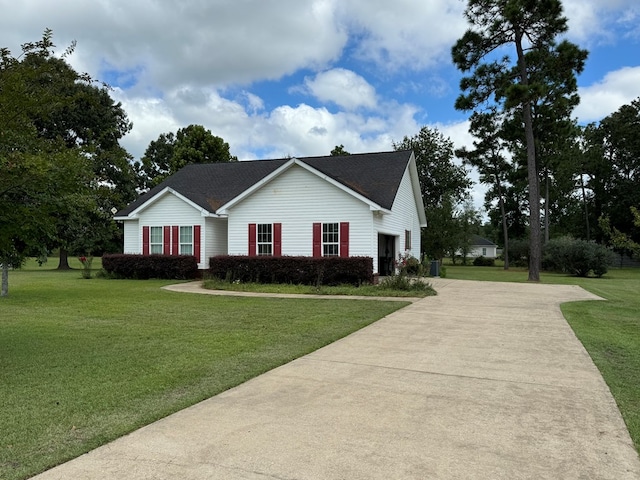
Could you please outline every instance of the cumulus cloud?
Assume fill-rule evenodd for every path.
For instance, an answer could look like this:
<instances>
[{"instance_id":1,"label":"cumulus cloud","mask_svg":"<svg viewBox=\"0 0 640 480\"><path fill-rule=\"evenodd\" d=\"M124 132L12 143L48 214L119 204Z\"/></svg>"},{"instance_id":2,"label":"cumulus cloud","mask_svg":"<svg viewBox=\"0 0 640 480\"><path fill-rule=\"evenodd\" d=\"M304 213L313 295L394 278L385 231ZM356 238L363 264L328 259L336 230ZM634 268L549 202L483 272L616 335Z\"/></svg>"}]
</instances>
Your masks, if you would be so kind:
<instances>
[{"instance_id":1,"label":"cumulus cloud","mask_svg":"<svg viewBox=\"0 0 640 480\"><path fill-rule=\"evenodd\" d=\"M374 109L376 106L376 94L374 88L361 76L350 70L340 68L336 68L331 70L320 73L313 78L305 78L305 84L306 90L322 102L331 102L347 110L354 110L361 108Z\"/></svg>"},{"instance_id":2,"label":"cumulus cloud","mask_svg":"<svg viewBox=\"0 0 640 480\"><path fill-rule=\"evenodd\" d=\"M620 27L631 35L639 33L637 19L640 14L640 7L637 0L565 0L563 4L569 25L569 36L572 40L589 45L601 43L612 43L619 34Z\"/></svg>"},{"instance_id":3,"label":"cumulus cloud","mask_svg":"<svg viewBox=\"0 0 640 480\"><path fill-rule=\"evenodd\" d=\"M200 1L141 0L134 2L126 0L93 1L69 0L62 9L56 2L37 0L23 0L19 3L0 0L0 8L12 15L3 15L0 24L4 37L14 39L15 45L38 38L45 26L52 28L60 45L66 45L74 38L80 42L74 62L96 74L106 65L111 69L140 71L139 81L165 88L181 83L224 85L235 83L250 83L257 80L280 78L301 68L321 68L339 57L347 41L347 33L334 18L334 0L315 0L303 2L296 0L280 0L276 2L252 1Z\"/></svg>"},{"instance_id":4,"label":"cumulus cloud","mask_svg":"<svg viewBox=\"0 0 640 480\"><path fill-rule=\"evenodd\" d=\"M640 96L640 66L628 67L616 71L610 72L600 81L592 85L580 88L579 91L581 102L574 112L580 122L587 122L598 121L619 109L622 105L627 104Z\"/></svg>"},{"instance_id":5,"label":"cumulus cloud","mask_svg":"<svg viewBox=\"0 0 640 480\"><path fill-rule=\"evenodd\" d=\"M338 11L341 19L360 40L355 49L358 57L373 62L379 67L390 70L401 68L416 70L431 66L444 59L448 61L451 47L468 27L462 13L466 2L453 2L446 0L434 0L419 2L412 0L398 0L391 2L384 0L352 0L347 2L341 2Z\"/></svg>"}]
</instances>

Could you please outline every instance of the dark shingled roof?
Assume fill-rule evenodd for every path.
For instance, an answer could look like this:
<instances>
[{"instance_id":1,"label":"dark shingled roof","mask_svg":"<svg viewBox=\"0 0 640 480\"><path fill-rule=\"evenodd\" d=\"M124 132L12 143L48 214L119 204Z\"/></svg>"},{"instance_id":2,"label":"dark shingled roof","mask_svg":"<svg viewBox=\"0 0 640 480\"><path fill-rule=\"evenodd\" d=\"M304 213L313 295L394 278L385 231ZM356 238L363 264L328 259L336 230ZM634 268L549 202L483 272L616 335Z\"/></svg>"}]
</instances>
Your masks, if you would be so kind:
<instances>
[{"instance_id":1,"label":"dark shingled roof","mask_svg":"<svg viewBox=\"0 0 640 480\"><path fill-rule=\"evenodd\" d=\"M270 174L289 161L289 159L270 160L243 161L230 163L192 164L186 166L117 213L116 217L126 216L168 186L201 207L212 213ZM345 156L305 157L297 159L315 169L386 209L391 209L401 180L411 155L411 151L378 152Z\"/></svg>"},{"instance_id":2,"label":"dark shingled roof","mask_svg":"<svg viewBox=\"0 0 640 480\"><path fill-rule=\"evenodd\" d=\"M471 245L482 246L495 246L495 244L489 240L478 235L474 234L471 237L470 243Z\"/></svg>"}]
</instances>

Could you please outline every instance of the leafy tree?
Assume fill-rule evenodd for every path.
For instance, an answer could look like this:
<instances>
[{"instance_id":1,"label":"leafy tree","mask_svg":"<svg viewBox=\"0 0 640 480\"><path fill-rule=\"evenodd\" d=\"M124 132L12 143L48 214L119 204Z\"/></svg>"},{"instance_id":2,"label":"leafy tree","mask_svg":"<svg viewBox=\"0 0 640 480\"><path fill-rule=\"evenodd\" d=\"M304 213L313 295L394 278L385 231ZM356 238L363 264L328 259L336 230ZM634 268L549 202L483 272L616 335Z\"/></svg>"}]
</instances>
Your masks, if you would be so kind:
<instances>
[{"instance_id":1,"label":"leafy tree","mask_svg":"<svg viewBox=\"0 0 640 480\"><path fill-rule=\"evenodd\" d=\"M139 175L140 188L148 189L160 183L169 176L188 164L199 163L206 163L229 162L237 161L237 157L231 155L229 145L221 137L215 136L201 125L191 125L187 127L179 129L175 135L171 132L161 134L157 140L151 142L140 162L136 162L135 166Z\"/></svg>"},{"instance_id":2,"label":"leafy tree","mask_svg":"<svg viewBox=\"0 0 640 480\"><path fill-rule=\"evenodd\" d=\"M412 150L415 156L418 175L420 180L425 211L430 226L422 232L423 249L428 256L435 259L441 259L449 252L457 250L460 246L459 223L456 218L456 206L462 203L467 198L471 182L464 167L454 162L454 151L452 141L437 130L425 126L414 137L405 137L401 142L393 144L394 150Z\"/></svg>"},{"instance_id":3,"label":"leafy tree","mask_svg":"<svg viewBox=\"0 0 640 480\"><path fill-rule=\"evenodd\" d=\"M631 253L635 259L640 259L640 243L634 241L629 235L622 232L616 228L611 226L610 221L608 217L599 217L599 224L605 236L613 248L623 253ZM630 209L634 226L640 228L640 209L632 206Z\"/></svg>"},{"instance_id":4,"label":"leafy tree","mask_svg":"<svg viewBox=\"0 0 640 480\"><path fill-rule=\"evenodd\" d=\"M497 200L501 220L504 257L504 269L509 270L509 245L508 222L505 204L505 190L512 167L505 154L506 148L505 142L501 137L501 128L500 117L497 111L493 109L485 113L473 113L470 120L470 133L478 139L473 142L474 150L469 151L465 147L456 151L456 155L464 160L468 164L477 168L480 175L480 182L491 185L492 189L488 190L486 196L487 201Z\"/></svg>"},{"instance_id":5,"label":"leafy tree","mask_svg":"<svg viewBox=\"0 0 640 480\"><path fill-rule=\"evenodd\" d=\"M76 150L70 150L60 138L47 138L40 135L35 119L46 118L54 113L55 109L69 100L57 90L51 79L56 77L56 62L49 61L53 56L52 31L46 30L41 40L24 44L20 56L14 57L7 48L0 49L0 263L2 267L2 285L0 296L8 296L8 272L10 267L19 267L28 255L46 255L46 247L56 236L57 200L72 192L90 177L90 166L87 159ZM79 82L87 81L87 77L73 72L65 72ZM73 44L64 54L69 54L73 49Z\"/></svg>"},{"instance_id":6,"label":"leafy tree","mask_svg":"<svg viewBox=\"0 0 640 480\"><path fill-rule=\"evenodd\" d=\"M536 129L534 123L534 107L543 98L552 98L557 84L566 85L566 90L561 96L572 92L573 85L565 82L575 77L575 73L581 70L586 54L567 41L556 43L556 38L567 30L567 20L562 15L562 7L559 0L468 0L465 15L472 27L456 43L452 50L453 61L462 72L470 74L461 80L461 93L456 102L456 108L465 111L477 109L488 103L499 105L505 113L519 116L518 123L523 126L521 140L526 153L527 177L529 204L530 253L529 280L539 281L541 245L539 167L536 155ZM515 50L515 57L499 56L509 45ZM561 69L556 81L554 69Z\"/></svg>"},{"instance_id":7,"label":"leafy tree","mask_svg":"<svg viewBox=\"0 0 640 480\"><path fill-rule=\"evenodd\" d=\"M609 216L612 227L629 236L636 242L640 242L640 232L634 224L633 219L628 213L631 207L636 207L640 205L640 97L602 120L595 133L595 140L602 155L598 160L600 171L604 173L604 185L600 187L598 193L600 197L598 206L601 210L600 215Z\"/></svg>"},{"instance_id":8,"label":"leafy tree","mask_svg":"<svg viewBox=\"0 0 640 480\"><path fill-rule=\"evenodd\" d=\"M350 155L350 152L349 152L345 150L343 145L341 144L340 146L336 145L332 151L331 149L330 155L333 156L343 156Z\"/></svg>"},{"instance_id":9,"label":"leafy tree","mask_svg":"<svg viewBox=\"0 0 640 480\"><path fill-rule=\"evenodd\" d=\"M93 174L83 186L77 186L80 190L65 197L58 198L57 221L57 238L51 246L60 248L59 269L68 269L67 252L85 252L88 244L94 245L89 251L103 250L118 237L118 231L110 217L110 209L123 207L135 198L137 182L130 155L119 145L119 141L132 127L120 103L114 102L105 86L99 86L94 82L76 82L76 73L64 59L53 57L30 57L23 62L25 67L36 69L46 67L52 73L41 86L48 89L65 101L54 103L45 116L35 111L31 118L39 136L47 140L60 139L67 148L76 150L89 159ZM89 234L93 235L91 240L83 237Z\"/></svg>"}]
</instances>

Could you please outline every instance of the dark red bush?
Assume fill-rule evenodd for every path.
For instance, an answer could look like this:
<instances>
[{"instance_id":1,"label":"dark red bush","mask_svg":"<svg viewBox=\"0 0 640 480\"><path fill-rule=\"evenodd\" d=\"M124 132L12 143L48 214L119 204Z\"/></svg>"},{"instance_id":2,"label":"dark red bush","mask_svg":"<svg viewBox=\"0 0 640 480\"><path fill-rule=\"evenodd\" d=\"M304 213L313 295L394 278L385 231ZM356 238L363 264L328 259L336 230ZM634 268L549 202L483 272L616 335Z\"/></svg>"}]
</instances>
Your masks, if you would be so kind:
<instances>
[{"instance_id":1,"label":"dark red bush","mask_svg":"<svg viewBox=\"0 0 640 480\"><path fill-rule=\"evenodd\" d=\"M120 278L135 279L148 279L152 278L169 279L195 279L198 275L197 261L195 256L183 255L151 255L129 254L105 254L102 258L102 265L104 270L112 276Z\"/></svg>"},{"instance_id":2,"label":"dark red bush","mask_svg":"<svg viewBox=\"0 0 640 480\"><path fill-rule=\"evenodd\" d=\"M285 256L281 257L261 256L256 257L242 256L218 256L210 258L210 265L209 274L213 277L226 280L230 282L236 281L245 282L298 284L309 285L334 285L345 284L358 285L366 283L373 283L373 261L371 257L321 257L323 258Z\"/></svg>"}]
</instances>

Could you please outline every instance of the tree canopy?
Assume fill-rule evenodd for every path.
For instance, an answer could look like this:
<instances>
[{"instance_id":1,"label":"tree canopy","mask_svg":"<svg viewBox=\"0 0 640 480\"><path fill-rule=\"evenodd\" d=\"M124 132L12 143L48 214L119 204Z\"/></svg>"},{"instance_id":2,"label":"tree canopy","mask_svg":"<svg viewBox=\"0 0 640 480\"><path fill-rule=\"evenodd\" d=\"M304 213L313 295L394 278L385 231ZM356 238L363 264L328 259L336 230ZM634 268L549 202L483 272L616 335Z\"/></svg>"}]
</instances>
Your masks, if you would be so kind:
<instances>
[{"instance_id":1,"label":"tree canopy","mask_svg":"<svg viewBox=\"0 0 640 480\"><path fill-rule=\"evenodd\" d=\"M539 154L542 147L541 128L552 134L559 129L577 101L575 74L582 70L587 53L564 39L559 43L555 40L567 30L567 20L562 14L562 6L559 0L468 0L465 16L471 26L452 48L453 62L465 74L460 84L461 94L456 101L455 108L465 111L496 107L506 114L505 119L512 118L512 126L520 130L520 135L513 135L516 157L520 153L526 161L529 219L529 280L538 281L542 255L541 240L539 173ZM503 55L506 46L513 49L513 56ZM543 125L545 114L549 122Z\"/></svg>"},{"instance_id":2,"label":"tree canopy","mask_svg":"<svg viewBox=\"0 0 640 480\"><path fill-rule=\"evenodd\" d=\"M464 167L455 163L453 142L437 130L424 126L419 133L411 137L405 136L402 141L393 145L395 150L410 150L414 152L424 205L429 228L423 229L422 238L423 250L430 258L441 259L448 253L457 251L464 240L459 233L462 224L459 220L460 212L459 208L467 198L471 182Z\"/></svg>"},{"instance_id":3,"label":"tree canopy","mask_svg":"<svg viewBox=\"0 0 640 480\"><path fill-rule=\"evenodd\" d=\"M175 134L171 132L160 134L157 140L151 141L140 162L136 162L135 167L138 171L140 188L146 190L160 183L169 176L188 164L227 162L237 161L237 157L231 155L229 145L221 137L215 136L201 125L190 125L178 130Z\"/></svg>"},{"instance_id":4,"label":"tree canopy","mask_svg":"<svg viewBox=\"0 0 640 480\"><path fill-rule=\"evenodd\" d=\"M52 34L51 30L46 30L41 40L23 44L21 56L13 56L7 48L0 49L0 263L2 267L2 296L8 295L8 268L19 266L27 255L45 255L47 246L54 242L57 235L56 222L58 200L77 190L78 184L86 184L91 175L89 160L76 149L69 149L60 135L42 136L38 120L52 117L58 107L66 105L68 97L60 93L54 80L58 76L59 59L54 60ZM87 82L89 78L70 69L63 71L70 81L80 83ZM73 49L73 44L64 54L69 55Z\"/></svg>"}]
</instances>

